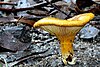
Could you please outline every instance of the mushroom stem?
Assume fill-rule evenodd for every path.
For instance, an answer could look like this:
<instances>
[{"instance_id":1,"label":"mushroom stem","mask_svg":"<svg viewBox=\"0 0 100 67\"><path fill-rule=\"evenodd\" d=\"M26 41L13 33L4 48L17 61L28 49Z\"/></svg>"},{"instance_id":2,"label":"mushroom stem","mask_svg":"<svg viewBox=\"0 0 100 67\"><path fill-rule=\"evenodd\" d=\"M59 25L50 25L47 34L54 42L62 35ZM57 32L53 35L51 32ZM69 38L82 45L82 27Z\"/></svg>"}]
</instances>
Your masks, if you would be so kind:
<instances>
[{"instance_id":1,"label":"mushroom stem","mask_svg":"<svg viewBox=\"0 0 100 67\"><path fill-rule=\"evenodd\" d=\"M60 42L61 45L60 46L61 51L62 55L62 60L65 65L67 64L67 61L72 61L72 57L74 52L73 49L73 47L72 43L69 43L71 42L69 41L74 39L70 39L71 40L68 40L65 42Z\"/></svg>"},{"instance_id":2,"label":"mushroom stem","mask_svg":"<svg viewBox=\"0 0 100 67\"><path fill-rule=\"evenodd\" d=\"M71 62L73 58L74 51L73 51L73 45L72 46L75 36L79 30L81 29L82 27L65 27L65 28L60 28L60 31L58 32L58 34L56 33L57 38L60 40L60 49L61 49L61 53L62 53L62 60L64 62L65 65L67 64L67 61ZM65 31L64 33L63 31ZM59 34L59 35L58 35Z\"/></svg>"}]
</instances>

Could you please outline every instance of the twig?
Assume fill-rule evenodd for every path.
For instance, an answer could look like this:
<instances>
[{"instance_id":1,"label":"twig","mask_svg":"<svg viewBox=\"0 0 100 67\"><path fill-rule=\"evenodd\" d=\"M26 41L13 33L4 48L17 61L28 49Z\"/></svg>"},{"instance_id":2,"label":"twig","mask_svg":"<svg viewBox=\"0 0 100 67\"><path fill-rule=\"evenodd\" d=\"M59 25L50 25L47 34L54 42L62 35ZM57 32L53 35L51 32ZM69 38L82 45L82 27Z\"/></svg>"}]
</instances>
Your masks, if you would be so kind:
<instances>
[{"instance_id":1,"label":"twig","mask_svg":"<svg viewBox=\"0 0 100 67\"><path fill-rule=\"evenodd\" d=\"M39 19L43 18L44 17L46 16L41 17L43 16L39 17L37 16L35 17L30 15L28 16L21 17L15 16L13 17L15 18L11 17L1 17L0 20L0 25L2 25L8 23L15 23L15 24L19 22L24 23L28 25L33 26L33 25L35 22L36 21Z\"/></svg>"},{"instance_id":2,"label":"twig","mask_svg":"<svg viewBox=\"0 0 100 67\"><path fill-rule=\"evenodd\" d=\"M5 67L8 67L8 64L5 58L1 55L0 54L0 59L3 59L5 63Z\"/></svg>"},{"instance_id":3,"label":"twig","mask_svg":"<svg viewBox=\"0 0 100 67\"><path fill-rule=\"evenodd\" d=\"M43 57L45 57L53 55L54 54L48 54L47 52L49 49L46 50L41 52L37 52L33 53L30 55L23 57L22 57L18 59L13 62L8 63L8 66L11 67L21 62L30 58L34 58L33 59L40 57L38 58ZM45 54L42 54L43 53Z\"/></svg>"},{"instance_id":4,"label":"twig","mask_svg":"<svg viewBox=\"0 0 100 67\"><path fill-rule=\"evenodd\" d=\"M17 23L24 17L22 16L20 17L19 17L17 22L15 23Z\"/></svg>"},{"instance_id":5,"label":"twig","mask_svg":"<svg viewBox=\"0 0 100 67\"><path fill-rule=\"evenodd\" d=\"M0 2L0 5L18 5L16 3L8 2Z\"/></svg>"},{"instance_id":6,"label":"twig","mask_svg":"<svg viewBox=\"0 0 100 67\"><path fill-rule=\"evenodd\" d=\"M39 7L47 5L48 3L47 4L44 0L44 2L32 5L31 7L23 8L10 8L12 9L8 8L0 8L0 11L3 11L9 13L16 13L21 11L32 10L35 8L39 8Z\"/></svg>"},{"instance_id":7,"label":"twig","mask_svg":"<svg viewBox=\"0 0 100 67\"><path fill-rule=\"evenodd\" d=\"M48 3L56 9L66 15L68 19L70 17L68 13L67 15L67 13L63 11L58 8L57 7L55 4L53 4L47 0L45 1Z\"/></svg>"},{"instance_id":8,"label":"twig","mask_svg":"<svg viewBox=\"0 0 100 67\"><path fill-rule=\"evenodd\" d=\"M46 55L38 54L40 55L35 55L29 56L20 60L14 61L15 62L8 63L8 67L11 67L18 64L19 63L26 60L30 58L34 59L37 58L42 58L53 55L53 54Z\"/></svg>"}]
</instances>

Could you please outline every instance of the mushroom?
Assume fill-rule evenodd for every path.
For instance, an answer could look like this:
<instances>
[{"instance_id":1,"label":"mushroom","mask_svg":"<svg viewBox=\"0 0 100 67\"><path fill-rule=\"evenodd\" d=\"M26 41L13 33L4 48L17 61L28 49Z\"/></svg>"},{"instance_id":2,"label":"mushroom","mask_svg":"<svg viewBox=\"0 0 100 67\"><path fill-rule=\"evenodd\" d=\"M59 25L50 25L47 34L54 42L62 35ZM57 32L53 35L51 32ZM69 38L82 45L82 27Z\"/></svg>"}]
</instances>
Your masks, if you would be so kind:
<instances>
[{"instance_id":1,"label":"mushroom","mask_svg":"<svg viewBox=\"0 0 100 67\"><path fill-rule=\"evenodd\" d=\"M46 31L50 32L51 34L56 36L60 42L60 47L62 55L62 61L65 63L63 64L67 64L67 62L71 63L69 64L74 64L73 61L75 61L75 57L73 60L74 51L73 50L73 45L72 44L74 40L75 36L82 27L88 22L92 19L94 18L94 14L92 13L86 13L78 15L77 15L73 17L66 20L58 19L59 18L47 17L42 19L36 22L34 25L35 28L41 28L45 30ZM72 61L72 63L70 62Z\"/></svg>"}]
</instances>

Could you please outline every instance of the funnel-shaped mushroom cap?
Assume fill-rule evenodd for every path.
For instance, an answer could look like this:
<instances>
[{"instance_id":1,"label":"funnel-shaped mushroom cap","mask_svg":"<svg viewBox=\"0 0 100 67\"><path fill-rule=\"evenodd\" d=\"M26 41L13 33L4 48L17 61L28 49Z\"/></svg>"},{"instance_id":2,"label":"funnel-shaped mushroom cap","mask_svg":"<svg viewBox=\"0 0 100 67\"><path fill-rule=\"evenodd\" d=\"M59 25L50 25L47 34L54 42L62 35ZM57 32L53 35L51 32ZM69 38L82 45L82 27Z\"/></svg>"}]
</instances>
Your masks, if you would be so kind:
<instances>
[{"instance_id":1,"label":"funnel-shaped mushroom cap","mask_svg":"<svg viewBox=\"0 0 100 67\"><path fill-rule=\"evenodd\" d=\"M37 27L49 25L63 26L70 26L68 27L75 26L82 26L92 19L94 18L94 14L92 13L84 13L86 14L81 14L73 17L66 20L62 20L57 18L49 17L44 18L40 20L34 24L34 27Z\"/></svg>"},{"instance_id":2,"label":"funnel-shaped mushroom cap","mask_svg":"<svg viewBox=\"0 0 100 67\"><path fill-rule=\"evenodd\" d=\"M66 61L74 61L72 59L73 53L74 53L72 44L74 40L74 38L77 32L88 22L92 19L93 19L94 15L95 14L89 13L83 13L85 14L81 14L73 17L67 20L63 20L51 17L44 18L38 21L34 24L34 27L38 27L39 29L39 27L49 32L54 35L56 35L59 40L60 40L60 44L62 44L60 46L62 55L62 59L65 64L68 62Z\"/></svg>"}]
</instances>

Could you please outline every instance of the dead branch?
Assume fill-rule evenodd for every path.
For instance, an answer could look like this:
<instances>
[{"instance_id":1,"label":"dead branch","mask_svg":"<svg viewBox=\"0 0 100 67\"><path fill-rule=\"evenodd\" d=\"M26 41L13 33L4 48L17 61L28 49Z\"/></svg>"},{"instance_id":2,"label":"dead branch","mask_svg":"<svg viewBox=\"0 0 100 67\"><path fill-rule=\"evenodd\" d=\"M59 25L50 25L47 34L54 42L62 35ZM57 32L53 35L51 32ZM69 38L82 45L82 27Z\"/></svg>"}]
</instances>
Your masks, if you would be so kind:
<instances>
[{"instance_id":1,"label":"dead branch","mask_svg":"<svg viewBox=\"0 0 100 67\"><path fill-rule=\"evenodd\" d=\"M12 9L8 8L0 8L0 11L3 11L9 13L16 13L21 11L32 10L35 8L39 8L39 7L47 5L48 3L44 1L44 2L32 5L31 7L23 8L10 8Z\"/></svg>"},{"instance_id":2,"label":"dead branch","mask_svg":"<svg viewBox=\"0 0 100 67\"><path fill-rule=\"evenodd\" d=\"M16 3L10 2L0 2L0 5L18 5Z\"/></svg>"},{"instance_id":3,"label":"dead branch","mask_svg":"<svg viewBox=\"0 0 100 67\"><path fill-rule=\"evenodd\" d=\"M21 62L31 58L33 59L37 58L41 58L53 55L54 54L50 54L46 53L50 50L48 49L46 50L41 52L37 52L33 53L30 55L25 56L18 59L12 62L8 63L8 66L11 67Z\"/></svg>"},{"instance_id":4,"label":"dead branch","mask_svg":"<svg viewBox=\"0 0 100 67\"><path fill-rule=\"evenodd\" d=\"M48 3L60 12L61 12L67 16L66 18L69 18L69 14L68 14L65 12L61 10L54 4L53 4L47 0L44 0Z\"/></svg>"}]
</instances>

